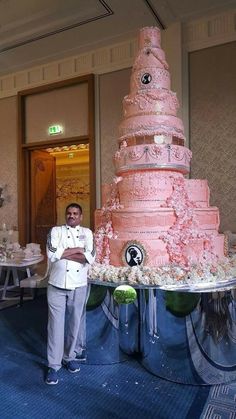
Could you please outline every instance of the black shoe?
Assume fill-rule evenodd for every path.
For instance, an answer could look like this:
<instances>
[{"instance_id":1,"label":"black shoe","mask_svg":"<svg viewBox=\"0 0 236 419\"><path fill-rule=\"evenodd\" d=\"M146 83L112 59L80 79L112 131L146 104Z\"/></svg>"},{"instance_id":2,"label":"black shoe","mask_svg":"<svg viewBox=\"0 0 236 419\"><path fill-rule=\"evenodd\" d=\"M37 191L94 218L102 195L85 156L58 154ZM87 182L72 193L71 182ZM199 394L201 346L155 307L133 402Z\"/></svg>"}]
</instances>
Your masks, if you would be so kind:
<instances>
[{"instance_id":1,"label":"black shoe","mask_svg":"<svg viewBox=\"0 0 236 419\"><path fill-rule=\"evenodd\" d=\"M81 362L86 362L86 351L83 349L81 353L82 354L76 354L76 361L80 362L83 363Z\"/></svg>"},{"instance_id":2,"label":"black shoe","mask_svg":"<svg viewBox=\"0 0 236 419\"><path fill-rule=\"evenodd\" d=\"M47 377L46 378L45 383L49 385L56 385L58 382L58 375L57 371L51 368L49 368L47 373Z\"/></svg>"},{"instance_id":3,"label":"black shoe","mask_svg":"<svg viewBox=\"0 0 236 419\"><path fill-rule=\"evenodd\" d=\"M80 369L79 362L77 360L73 360L71 361L67 361L69 362L63 361L63 365L65 365L68 371L72 373L75 373L80 371Z\"/></svg>"}]
</instances>

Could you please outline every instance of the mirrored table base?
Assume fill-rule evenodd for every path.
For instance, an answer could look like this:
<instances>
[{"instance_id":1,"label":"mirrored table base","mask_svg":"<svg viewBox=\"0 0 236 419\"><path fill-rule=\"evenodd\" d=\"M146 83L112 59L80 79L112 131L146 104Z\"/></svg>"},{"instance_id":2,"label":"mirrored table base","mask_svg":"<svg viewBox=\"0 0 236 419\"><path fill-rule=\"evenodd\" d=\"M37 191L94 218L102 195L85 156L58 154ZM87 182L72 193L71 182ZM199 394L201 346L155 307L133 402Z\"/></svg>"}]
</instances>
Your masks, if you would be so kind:
<instances>
[{"instance_id":1,"label":"mirrored table base","mask_svg":"<svg viewBox=\"0 0 236 419\"><path fill-rule=\"evenodd\" d=\"M107 364L125 361L129 356L135 356L145 368L153 374L168 380L178 383L196 385L210 385L230 382L236 380L236 291L233 285L219 290L196 292L171 291L153 287L137 287L137 300L132 304L127 305L123 304L119 305L114 301L113 294L115 288L113 284L97 283L91 287L91 294L100 293L99 298L94 298L92 305L88 300L87 313L90 327L87 331L87 343L88 363L95 364Z\"/></svg>"}]
</instances>

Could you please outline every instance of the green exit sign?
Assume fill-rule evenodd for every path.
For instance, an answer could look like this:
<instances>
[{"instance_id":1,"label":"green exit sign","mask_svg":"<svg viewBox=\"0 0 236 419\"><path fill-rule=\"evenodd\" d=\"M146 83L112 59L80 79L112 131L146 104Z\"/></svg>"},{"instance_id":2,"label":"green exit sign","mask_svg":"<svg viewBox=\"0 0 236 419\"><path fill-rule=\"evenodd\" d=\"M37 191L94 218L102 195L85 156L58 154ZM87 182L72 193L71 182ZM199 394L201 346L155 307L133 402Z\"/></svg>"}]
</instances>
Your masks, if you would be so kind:
<instances>
[{"instance_id":1,"label":"green exit sign","mask_svg":"<svg viewBox=\"0 0 236 419\"><path fill-rule=\"evenodd\" d=\"M53 125L49 127L48 130L49 135L55 135L59 134L63 132L63 129L61 125Z\"/></svg>"}]
</instances>

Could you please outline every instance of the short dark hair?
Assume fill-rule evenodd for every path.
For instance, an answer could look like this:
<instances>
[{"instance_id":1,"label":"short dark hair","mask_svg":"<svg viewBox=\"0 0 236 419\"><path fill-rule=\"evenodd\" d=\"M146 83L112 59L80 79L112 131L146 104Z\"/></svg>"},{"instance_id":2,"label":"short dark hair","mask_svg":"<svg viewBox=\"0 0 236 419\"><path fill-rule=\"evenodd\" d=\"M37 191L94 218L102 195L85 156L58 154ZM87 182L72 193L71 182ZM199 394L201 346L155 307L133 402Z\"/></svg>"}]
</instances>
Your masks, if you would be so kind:
<instances>
[{"instance_id":1,"label":"short dark hair","mask_svg":"<svg viewBox=\"0 0 236 419\"><path fill-rule=\"evenodd\" d=\"M65 213L67 213L68 208L72 207L75 208L79 209L79 210L82 215L82 208L79 204L75 203L72 203L68 204L65 210Z\"/></svg>"},{"instance_id":2,"label":"short dark hair","mask_svg":"<svg viewBox=\"0 0 236 419\"><path fill-rule=\"evenodd\" d=\"M128 251L131 257L134 256L134 257L137 256L138 253L136 249L134 248L129 248Z\"/></svg>"}]
</instances>

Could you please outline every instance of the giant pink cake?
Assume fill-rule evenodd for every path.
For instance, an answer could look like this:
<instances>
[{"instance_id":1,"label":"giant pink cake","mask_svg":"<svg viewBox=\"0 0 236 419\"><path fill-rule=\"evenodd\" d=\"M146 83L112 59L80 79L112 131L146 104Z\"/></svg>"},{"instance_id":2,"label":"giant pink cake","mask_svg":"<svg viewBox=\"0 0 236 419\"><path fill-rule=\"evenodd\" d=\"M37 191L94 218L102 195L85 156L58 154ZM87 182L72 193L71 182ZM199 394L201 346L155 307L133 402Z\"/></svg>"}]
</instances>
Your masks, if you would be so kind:
<instances>
[{"instance_id":1,"label":"giant pink cake","mask_svg":"<svg viewBox=\"0 0 236 419\"><path fill-rule=\"evenodd\" d=\"M206 180L186 179L190 169L191 152L185 145L184 131L181 119L177 116L178 102L176 95L170 89L170 76L165 58L165 54L160 45L160 30L154 27L140 29L139 47L132 71L130 87L130 94L123 99L123 119L119 127L120 135L118 142L119 148L114 157L116 176L113 184L104 186L104 205L102 210L97 210L95 215L96 225L97 265L94 274L102 279L109 279L109 275L117 275L117 281L123 275L129 281L135 267L139 282L148 282L145 272L149 271L150 283L157 272L167 272L171 266L172 272L190 272L193 266L216 266L218 261L224 261L224 235L218 233L220 221L218 208L209 206L209 188ZM154 282L161 282L160 276Z\"/></svg>"}]
</instances>

